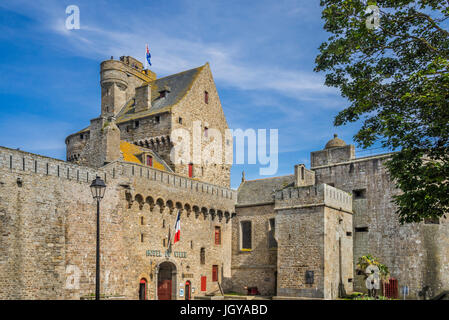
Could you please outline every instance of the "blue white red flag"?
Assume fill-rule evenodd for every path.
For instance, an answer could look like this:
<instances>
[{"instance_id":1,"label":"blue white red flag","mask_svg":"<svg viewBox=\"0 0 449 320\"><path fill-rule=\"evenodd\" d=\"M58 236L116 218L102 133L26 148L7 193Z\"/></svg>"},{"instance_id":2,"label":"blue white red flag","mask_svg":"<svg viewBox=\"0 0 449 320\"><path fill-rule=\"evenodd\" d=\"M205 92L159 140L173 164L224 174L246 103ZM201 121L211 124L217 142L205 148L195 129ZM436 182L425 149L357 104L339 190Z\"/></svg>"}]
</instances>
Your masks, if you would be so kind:
<instances>
[{"instance_id":1,"label":"blue white red flag","mask_svg":"<svg viewBox=\"0 0 449 320\"><path fill-rule=\"evenodd\" d=\"M175 225L175 229L174 242L175 243L179 241L180 241L180 233L181 229L180 224L180 215L181 211L179 210L178 209L178 213Z\"/></svg>"},{"instance_id":2,"label":"blue white red flag","mask_svg":"<svg viewBox=\"0 0 449 320\"><path fill-rule=\"evenodd\" d=\"M151 53L150 55L148 44L146 46L146 57L147 61L151 67L151 64L152 66L150 59L151 57Z\"/></svg>"}]
</instances>

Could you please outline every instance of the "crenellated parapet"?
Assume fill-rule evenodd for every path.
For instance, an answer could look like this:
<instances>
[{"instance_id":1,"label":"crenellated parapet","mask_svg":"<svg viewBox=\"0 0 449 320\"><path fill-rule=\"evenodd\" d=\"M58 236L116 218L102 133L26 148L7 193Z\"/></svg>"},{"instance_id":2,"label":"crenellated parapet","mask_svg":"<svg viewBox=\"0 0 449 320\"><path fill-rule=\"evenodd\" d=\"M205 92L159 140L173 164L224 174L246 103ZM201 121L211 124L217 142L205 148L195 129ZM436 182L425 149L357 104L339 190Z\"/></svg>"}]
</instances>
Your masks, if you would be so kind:
<instances>
[{"instance_id":1,"label":"crenellated parapet","mask_svg":"<svg viewBox=\"0 0 449 320\"><path fill-rule=\"evenodd\" d=\"M115 161L99 169L95 169L91 167L74 164L60 160L38 155L23 151L0 147L0 169L5 170L13 171L19 174L21 173L45 175L81 182L91 182L97 174L107 183L113 180L120 184L138 185L148 183L152 184L156 183L162 187L168 188L173 192L184 192L194 196L205 198L211 203L218 201L227 201L227 206L232 205L233 206L237 198L237 191L232 189L203 182L174 173L163 171L142 165L129 163L121 161Z\"/></svg>"},{"instance_id":2,"label":"crenellated parapet","mask_svg":"<svg viewBox=\"0 0 449 320\"><path fill-rule=\"evenodd\" d=\"M349 193L326 184L302 187L290 187L277 191L275 197L275 209L289 209L310 207L319 206L325 206L350 213L352 213L352 195Z\"/></svg>"}]
</instances>

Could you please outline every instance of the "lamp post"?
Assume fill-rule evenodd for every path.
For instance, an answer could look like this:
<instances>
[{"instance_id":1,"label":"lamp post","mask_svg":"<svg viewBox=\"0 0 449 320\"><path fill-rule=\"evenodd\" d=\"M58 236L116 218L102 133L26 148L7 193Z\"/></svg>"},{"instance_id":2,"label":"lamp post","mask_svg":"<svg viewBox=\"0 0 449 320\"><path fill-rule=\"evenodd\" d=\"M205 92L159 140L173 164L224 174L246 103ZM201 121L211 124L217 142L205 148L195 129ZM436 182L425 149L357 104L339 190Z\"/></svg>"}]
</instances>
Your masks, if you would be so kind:
<instances>
[{"instance_id":1,"label":"lamp post","mask_svg":"<svg viewBox=\"0 0 449 320\"><path fill-rule=\"evenodd\" d=\"M105 192L106 186L103 180L98 176L93 180L90 186L91 192L93 197L97 202L97 211L96 220L97 224L96 231L96 278L95 297L96 301L100 299L100 202L103 197Z\"/></svg>"}]
</instances>

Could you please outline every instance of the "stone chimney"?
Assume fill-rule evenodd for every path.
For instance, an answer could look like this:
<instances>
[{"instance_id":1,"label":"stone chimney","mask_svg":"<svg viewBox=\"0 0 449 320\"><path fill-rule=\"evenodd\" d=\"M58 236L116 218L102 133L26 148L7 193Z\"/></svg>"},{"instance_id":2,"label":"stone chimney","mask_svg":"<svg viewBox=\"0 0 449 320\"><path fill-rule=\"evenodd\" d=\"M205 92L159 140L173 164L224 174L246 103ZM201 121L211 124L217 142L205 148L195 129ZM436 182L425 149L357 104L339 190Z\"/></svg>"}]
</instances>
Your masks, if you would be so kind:
<instances>
[{"instance_id":1,"label":"stone chimney","mask_svg":"<svg viewBox=\"0 0 449 320\"><path fill-rule=\"evenodd\" d=\"M306 169L304 164L298 164L300 165L295 165L295 171L294 169L295 175L295 187L298 187L311 186L315 184L315 172L310 170Z\"/></svg>"},{"instance_id":2,"label":"stone chimney","mask_svg":"<svg viewBox=\"0 0 449 320\"><path fill-rule=\"evenodd\" d=\"M90 131L90 138L83 155L82 163L91 167L99 168L113 161L121 158L120 145L120 131L115 122L115 118L111 117L107 119L102 117L91 120Z\"/></svg>"},{"instance_id":3,"label":"stone chimney","mask_svg":"<svg viewBox=\"0 0 449 320\"><path fill-rule=\"evenodd\" d=\"M121 158L120 145L120 130L115 122L115 118L111 117L108 122L104 124L102 135L102 152L104 152L103 159L103 165L111 162Z\"/></svg>"},{"instance_id":4,"label":"stone chimney","mask_svg":"<svg viewBox=\"0 0 449 320\"><path fill-rule=\"evenodd\" d=\"M149 110L151 107L151 85L147 84L140 87L136 88L135 103L135 111L136 113Z\"/></svg>"}]
</instances>

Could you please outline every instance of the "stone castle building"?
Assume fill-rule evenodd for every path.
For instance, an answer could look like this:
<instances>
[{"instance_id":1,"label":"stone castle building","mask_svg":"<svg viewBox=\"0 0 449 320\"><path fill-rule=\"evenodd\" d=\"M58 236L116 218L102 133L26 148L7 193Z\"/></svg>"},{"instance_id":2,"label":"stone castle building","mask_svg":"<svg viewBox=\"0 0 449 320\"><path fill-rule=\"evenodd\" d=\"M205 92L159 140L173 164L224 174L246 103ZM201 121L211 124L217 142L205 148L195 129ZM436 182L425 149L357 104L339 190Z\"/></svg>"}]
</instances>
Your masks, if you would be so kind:
<instances>
[{"instance_id":1,"label":"stone castle building","mask_svg":"<svg viewBox=\"0 0 449 320\"><path fill-rule=\"evenodd\" d=\"M76 299L92 297L95 287L95 204L88 186L97 175L108 185L101 205L101 293L110 298L147 299L192 299L231 291L245 293L248 287L256 287L260 294L277 297L334 299L344 293L365 290L363 278L355 273L357 258L370 252L387 265L400 285L410 285L411 297L417 298L419 292L437 293L448 288L449 233L446 220L400 226L391 199L397 192L383 164L389 154L356 159L354 148L335 136L322 151L311 152L311 169L296 164L293 175L242 182L237 191L230 188L230 164L223 158L221 163L172 161L173 144L171 132L181 128L201 136L201 148L213 140L212 129L220 131L223 146L232 146L232 140L226 134L227 124L209 65L161 78L132 57L105 60L100 67L101 113L88 127L67 137L67 162L0 146L0 299ZM179 211L181 218L181 241L173 243L174 224ZM195 158L195 146L187 150L190 159ZM193 123L201 123L196 130Z\"/></svg>"}]
</instances>

